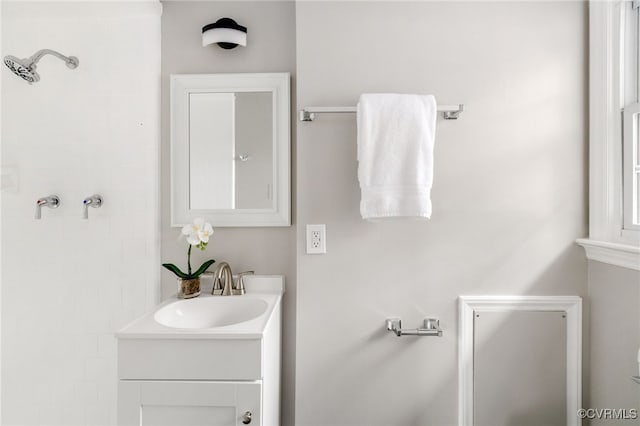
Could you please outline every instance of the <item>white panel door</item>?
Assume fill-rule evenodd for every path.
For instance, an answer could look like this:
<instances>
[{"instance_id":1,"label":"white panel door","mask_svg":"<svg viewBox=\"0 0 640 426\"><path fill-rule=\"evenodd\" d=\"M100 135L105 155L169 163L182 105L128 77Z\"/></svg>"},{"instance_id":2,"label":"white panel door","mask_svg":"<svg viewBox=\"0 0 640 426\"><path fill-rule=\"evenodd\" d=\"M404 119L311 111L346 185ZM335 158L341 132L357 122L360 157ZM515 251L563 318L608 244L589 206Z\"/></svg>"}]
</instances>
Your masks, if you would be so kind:
<instances>
[{"instance_id":1,"label":"white panel door","mask_svg":"<svg viewBox=\"0 0 640 426\"><path fill-rule=\"evenodd\" d=\"M119 385L118 426L230 426L243 425L244 413L251 412L251 425L261 425L261 382L229 382L131 381L122 380Z\"/></svg>"}]
</instances>

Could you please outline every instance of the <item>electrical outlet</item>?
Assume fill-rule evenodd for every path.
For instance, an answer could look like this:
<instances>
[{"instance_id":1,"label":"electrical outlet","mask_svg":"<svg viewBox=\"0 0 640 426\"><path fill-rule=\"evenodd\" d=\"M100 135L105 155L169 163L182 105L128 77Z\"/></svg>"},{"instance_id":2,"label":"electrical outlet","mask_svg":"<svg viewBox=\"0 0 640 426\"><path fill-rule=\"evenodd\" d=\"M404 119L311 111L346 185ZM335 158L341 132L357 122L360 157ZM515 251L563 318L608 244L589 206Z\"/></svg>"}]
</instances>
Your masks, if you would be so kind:
<instances>
[{"instance_id":1,"label":"electrical outlet","mask_svg":"<svg viewBox=\"0 0 640 426\"><path fill-rule=\"evenodd\" d=\"M326 226L323 224L316 224L314 225L306 225L306 250L307 254L326 254Z\"/></svg>"}]
</instances>

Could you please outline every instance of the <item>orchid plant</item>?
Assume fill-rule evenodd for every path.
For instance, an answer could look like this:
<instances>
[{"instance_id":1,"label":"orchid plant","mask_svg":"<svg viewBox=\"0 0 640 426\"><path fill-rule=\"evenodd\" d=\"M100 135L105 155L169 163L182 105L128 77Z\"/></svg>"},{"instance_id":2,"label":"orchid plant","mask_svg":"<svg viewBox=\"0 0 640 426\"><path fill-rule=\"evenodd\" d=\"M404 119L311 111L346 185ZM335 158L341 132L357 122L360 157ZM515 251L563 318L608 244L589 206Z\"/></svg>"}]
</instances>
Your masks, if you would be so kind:
<instances>
[{"instance_id":1,"label":"orchid plant","mask_svg":"<svg viewBox=\"0 0 640 426\"><path fill-rule=\"evenodd\" d=\"M201 218L196 218L193 223L182 228L181 234L185 236L189 245L187 253L187 261L188 269L187 273L180 270L176 265L166 263L161 265L172 272L177 276L182 279L188 280L197 278L209 268L215 261L212 259L205 262L193 273L191 263L191 251L194 246L202 251L206 249L210 237L214 231L212 225Z\"/></svg>"}]
</instances>

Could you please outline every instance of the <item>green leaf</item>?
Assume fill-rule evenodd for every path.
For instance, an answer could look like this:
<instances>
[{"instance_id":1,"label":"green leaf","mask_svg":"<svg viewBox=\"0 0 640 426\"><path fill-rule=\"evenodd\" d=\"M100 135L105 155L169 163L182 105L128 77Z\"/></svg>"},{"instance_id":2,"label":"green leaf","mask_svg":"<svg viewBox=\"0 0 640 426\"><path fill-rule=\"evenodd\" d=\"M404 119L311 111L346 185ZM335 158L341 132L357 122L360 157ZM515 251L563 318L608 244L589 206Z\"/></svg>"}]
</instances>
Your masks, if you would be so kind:
<instances>
[{"instance_id":1,"label":"green leaf","mask_svg":"<svg viewBox=\"0 0 640 426\"><path fill-rule=\"evenodd\" d=\"M198 277L208 269L208 268L216 261L212 259L205 262L193 273L188 277L191 278L196 278Z\"/></svg>"},{"instance_id":2,"label":"green leaf","mask_svg":"<svg viewBox=\"0 0 640 426\"><path fill-rule=\"evenodd\" d=\"M174 273L178 277L183 279L188 278L188 275L181 271L178 267L173 264L167 264L162 264L163 267Z\"/></svg>"}]
</instances>

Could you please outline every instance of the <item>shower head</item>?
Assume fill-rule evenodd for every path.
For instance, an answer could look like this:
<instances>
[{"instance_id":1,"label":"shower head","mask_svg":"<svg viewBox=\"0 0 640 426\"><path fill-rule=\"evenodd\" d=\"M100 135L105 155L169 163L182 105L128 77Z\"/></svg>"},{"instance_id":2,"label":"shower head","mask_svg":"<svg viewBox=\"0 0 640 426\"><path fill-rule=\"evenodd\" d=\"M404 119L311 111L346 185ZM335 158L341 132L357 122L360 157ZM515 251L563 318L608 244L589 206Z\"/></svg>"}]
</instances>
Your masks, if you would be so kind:
<instances>
[{"instance_id":1,"label":"shower head","mask_svg":"<svg viewBox=\"0 0 640 426\"><path fill-rule=\"evenodd\" d=\"M39 75L35 70L35 66L33 64L10 55L6 55L4 59L5 64L13 73L22 78L30 83L39 81Z\"/></svg>"},{"instance_id":2,"label":"shower head","mask_svg":"<svg viewBox=\"0 0 640 426\"><path fill-rule=\"evenodd\" d=\"M37 82L40 80L39 74L35 71L37 62L46 54L50 54L64 60L67 66L71 69L77 68L79 62L77 57L71 56L67 57L55 51L47 49L44 49L37 52L32 56L24 59L20 59L14 56L8 55L4 57L4 63L13 73L30 83Z\"/></svg>"}]
</instances>

